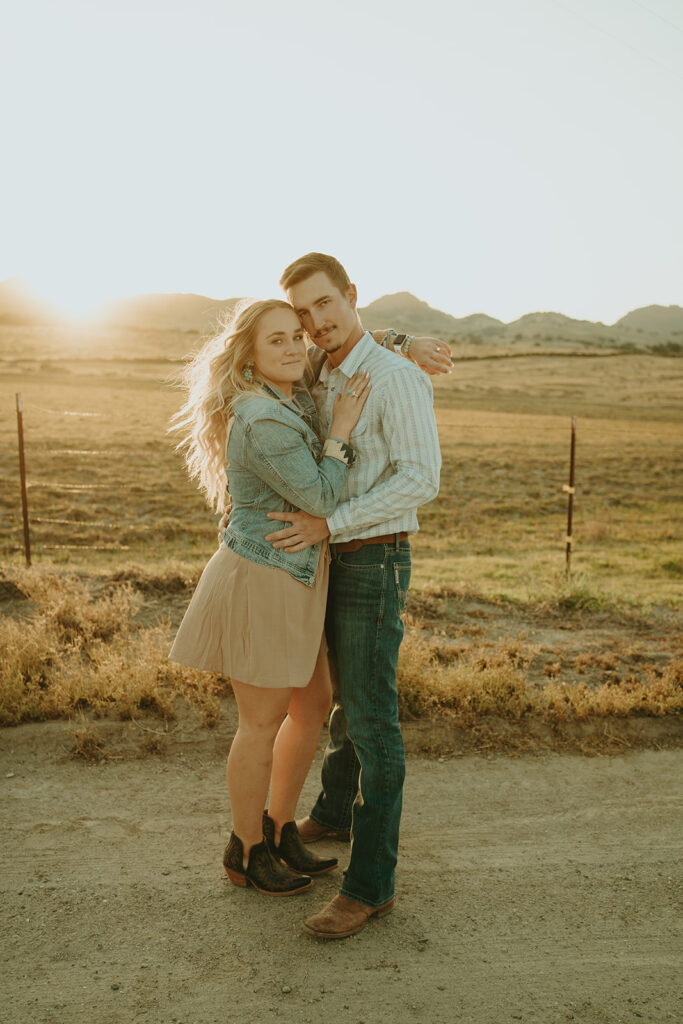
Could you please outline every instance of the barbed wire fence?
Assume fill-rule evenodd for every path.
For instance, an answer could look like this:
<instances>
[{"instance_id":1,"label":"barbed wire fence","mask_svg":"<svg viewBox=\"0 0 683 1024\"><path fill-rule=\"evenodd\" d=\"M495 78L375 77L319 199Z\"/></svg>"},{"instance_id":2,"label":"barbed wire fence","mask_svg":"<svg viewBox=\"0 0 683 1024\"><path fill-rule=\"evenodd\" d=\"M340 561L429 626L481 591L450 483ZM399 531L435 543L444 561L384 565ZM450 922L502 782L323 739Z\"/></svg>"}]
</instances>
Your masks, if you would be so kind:
<instances>
[{"instance_id":1,"label":"barbed wire fence","mask_svg":"<svg viewBox=\"0 0 683 1024\"><path fill-rule=\"evenodd\" d=\"M36 474L35 459L37 451L43 459L47 453L51 459L61 456L94 457L111 457L112 453L123 456L129 465L131 453L126 449L75 447L45 447L43 441L32 450L30 442L25 440L24 417L26 412L30 438L31 416L44 418L106 419L106 414L98 411L77 411L32 404L27 408L20 391L15 394L16 414L16 427L10 442L14 450L0 478L3 488L3 508L0 512L5 553L15 554L23 550L26 566L33 564L41 551L80 550L125 552L131 549L131 544L106 541L107 532L128 530L136 525L141 517L135 513L104 518L89 511L76 508L71 516L50 513L50 509L45 510L45 501L34 501L41 491L49 492L48 503L56 506L64 496L91 495L100 494L111 500L112 485L100 482L73 482L68 480L69 470L52 472L49 479L41 478L40 468ZM104 538L93 543L91 538L74 543L37 543L32 543L32 527L48 526L101 531ZM139 496L144 491L150 496L158 494L158 486L152 483L145 487L136 482L135 491ZM62 436L62 428L56 423L49 434L56 439ZM21 496L20 510L9 495L12 491ZM18 491L14 489L18 456ZM6 540L16 536L16 542Z\"/></svg>"},{"instance_id":2,"label":"barbed wire fence","mask_svg":"<svg viewBox=\"0 0 683 1024\"><path fill-rule=\"evenodd\" d=\"M131 525L132 519L84 517L70 518L57 515L31 514L29 506L29 492L36 492L43 488L55 488L54 479L48 482L33 478L28 479L23 426L23 403L19 391L16 395L17 421L17 438L19 461L19 479L21 499L21 523L13 524L14 514L6 512L3 517L11 520L5 527L5 532L23 534L23 549L27 567L32 564L31 540L30 529L32 525L82 528L87 527L99 529L104 533L114 530L124 530ZM568 484L562 485L562 491L567 493L567 526L564 541L566 577L570 577L573 536L573 517L575 492L576 417L571 417L570 446ZM96 544L73 543L41 544L41 550L70 550L129 551L130 544L101 542ZM70 417L87 419L102 416L102 412L65 410L36 405L31 407L32 412L45 416ZM92 493L105 490L106 485L99 483L71 483L59 480L59 490L61 494ZM103 454L101 449L66 447L50 449L50 456L69 456L94 457Z\"/></svg>"}]
</instances>

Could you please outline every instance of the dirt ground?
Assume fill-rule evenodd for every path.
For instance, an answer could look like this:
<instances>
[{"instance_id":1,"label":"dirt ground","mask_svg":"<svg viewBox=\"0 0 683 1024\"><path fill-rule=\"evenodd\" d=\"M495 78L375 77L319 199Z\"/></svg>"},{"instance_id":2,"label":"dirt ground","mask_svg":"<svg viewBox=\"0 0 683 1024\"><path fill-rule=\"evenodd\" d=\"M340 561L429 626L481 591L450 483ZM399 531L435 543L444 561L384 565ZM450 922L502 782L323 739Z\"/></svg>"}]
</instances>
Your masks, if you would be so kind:
<instances>
[{"instance_id":1,"label":"dirt ground","mask_svg":"<svg viewBox=\"0 0 683 1024\"><path fill-rule=\"evenodd\" d=\"M340 874L327 875L301 896L276 900L231 885L222 874L221 854L229 833L229 811L224 793L224 758L234 723L227 714L211 733L187 719L167 738L163 754L135 759L128 754L90 766L69 756L74 727L66 723L27 725L1 732L0 775L3 795L3 991L0 1020L9 1024L203 1024L285 1022L492 1024L509 1021L594 1024L681 1022L683 1005L675 974L680 963L681 827L680 803L683 761L681 750L642 751L617 757L466 755L429 760L410 754L405 795L396 910L385 920L370 922L358 937L324 944L303 934L299 923L336 893ZM145 726L111 722L101 726L106 742L164 728L152 721ZM304 811L316 796L320 754L301 798ZM349 847L327 842L320 851L339 853L343 866ZM410 722L405 729L409 751L417 746Z\"/></svg>"}]
</instances>

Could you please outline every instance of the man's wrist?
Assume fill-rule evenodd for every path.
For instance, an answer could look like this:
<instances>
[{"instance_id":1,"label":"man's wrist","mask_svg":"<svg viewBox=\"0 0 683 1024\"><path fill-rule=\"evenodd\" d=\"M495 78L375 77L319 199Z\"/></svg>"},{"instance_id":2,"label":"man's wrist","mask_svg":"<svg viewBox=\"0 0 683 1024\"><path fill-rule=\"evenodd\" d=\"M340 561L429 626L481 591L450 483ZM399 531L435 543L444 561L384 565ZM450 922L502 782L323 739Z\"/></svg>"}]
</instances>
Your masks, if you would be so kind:
<instances>
[{"instance_id":1,"label":"man's wrist","mask_svg":"<svg viewBox=\"0 0 683 1024\"><path fill-rule=\"evenodd\" d=\"M400 334L394 331L390 331L387 335L387 339L391 334L393 337L391 344L395 353L410 359L410 347L414 340L414 336L404 334Z\"/></svg>"},{"instance_id":2,"label":"man's wrist","mask_svg":"<svg viewBox=\"0 0 683 1024\"><path fill-rule=\"evenodd\" d=\"M399 350L402 355L407 358L411 358L409 354L411 345L414 340L414 336L405 336L400 346Z\"/></svg>"}]
</instances>

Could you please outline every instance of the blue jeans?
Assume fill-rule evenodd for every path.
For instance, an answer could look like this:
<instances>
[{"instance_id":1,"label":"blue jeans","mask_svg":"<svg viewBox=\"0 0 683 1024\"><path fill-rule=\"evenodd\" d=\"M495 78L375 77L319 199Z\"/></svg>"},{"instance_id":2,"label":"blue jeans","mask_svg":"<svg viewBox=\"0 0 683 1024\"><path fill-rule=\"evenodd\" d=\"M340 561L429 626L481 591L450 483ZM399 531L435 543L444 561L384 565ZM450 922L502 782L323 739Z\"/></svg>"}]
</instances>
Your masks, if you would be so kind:
<instances>
[{"instance_id":1,"label":"blue jeans","mask_svg":"<svg viewBox=\"0 0 683 1024\"><path fill-rule=\"evenodd\" d=\"M405 765L404 747L398 717L396 674L399 649L404 630L401 617L410 580L411 563L409 542L367 545L352 553L332 554L326 623L326 634L335 671L338 696L330 721L330 740L325 755L322 772L323 789L310 815L319 825L352 829L351 855L341 891L345 896L377 908L393 898Z\"/></svg>"}]
</instances>

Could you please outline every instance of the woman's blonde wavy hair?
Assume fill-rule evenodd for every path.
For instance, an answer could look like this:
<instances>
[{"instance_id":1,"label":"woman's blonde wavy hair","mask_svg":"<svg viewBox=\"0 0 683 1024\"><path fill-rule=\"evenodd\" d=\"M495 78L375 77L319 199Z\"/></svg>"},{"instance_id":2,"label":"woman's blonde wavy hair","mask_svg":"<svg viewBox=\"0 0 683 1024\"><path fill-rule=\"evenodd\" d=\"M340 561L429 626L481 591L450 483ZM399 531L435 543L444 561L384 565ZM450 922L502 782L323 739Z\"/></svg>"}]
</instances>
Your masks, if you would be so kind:
<instances>
[{"instance_id":1,"label":"woman's blonde wavy hair","mask_svg":"<svg viewBox=\"0 0 683 1024\"><path fill-rule=\"evenodd\" d=\"M187 392L186 404L172 417L170 431L183 434L175 449L184 451L190 479L197 479L209 505L219 512L224 511L227 488L226 451L230 420L235 400L249 393L264 394L255 372L250 381L245 380L244 373L247 363L252 359L257 327L263 315L275 309L293 310L288 303L278 298L239 304L218 335L209 341L194 357L182 373L181 385Z\"/></svg>"}]
</instances>

